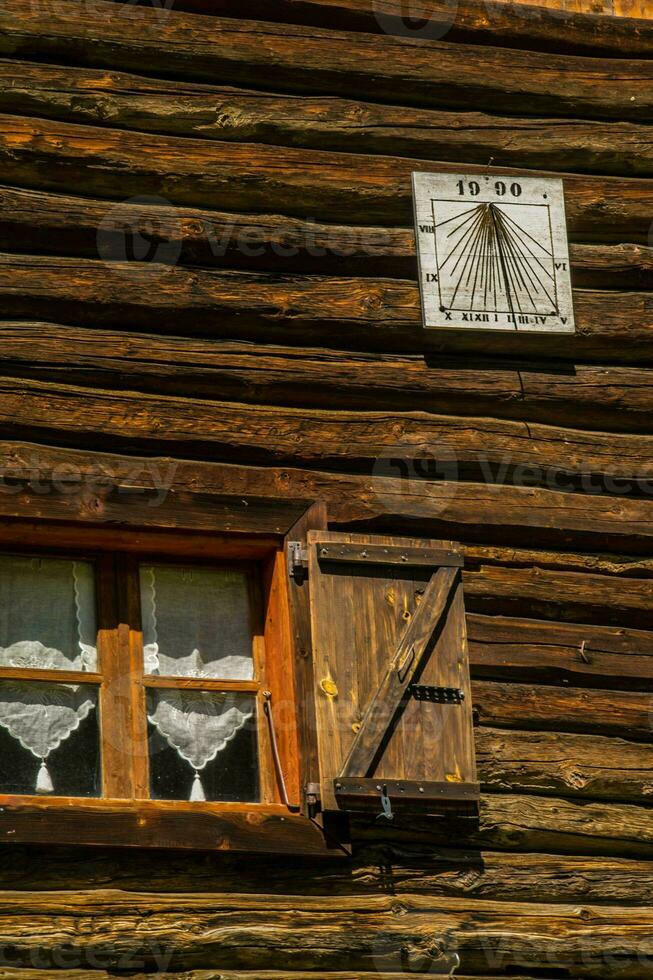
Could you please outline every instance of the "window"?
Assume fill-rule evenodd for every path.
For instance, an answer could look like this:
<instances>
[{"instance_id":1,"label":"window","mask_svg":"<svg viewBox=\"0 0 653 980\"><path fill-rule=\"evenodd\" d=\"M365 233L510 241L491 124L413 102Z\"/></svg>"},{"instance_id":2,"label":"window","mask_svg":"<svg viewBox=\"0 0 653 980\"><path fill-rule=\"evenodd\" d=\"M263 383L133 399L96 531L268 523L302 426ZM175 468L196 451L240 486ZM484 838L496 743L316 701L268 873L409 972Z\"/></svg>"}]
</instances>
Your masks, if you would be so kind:
<instances>
[{"instance_id":1,"label":"window","mask_svg":"<svg viewBox=\"0 0 653 980\"><path fill-rule=\"evenodd\" d=\"M319 829L300 814L299 751L285 563L280 539L233 539L193 535L52 529L28 527L24 536L8 526L0 534L0 821L14 839L183 846L232 846L235 832L238 847L262 849L302 851L301 831L309 834L307 846L311 853L324 845ZM273 848L265 829L276 835Z\"/></svg>"},{"instance_id":2,"label":"window","mask_svg":"<svg viewBox=\"0 0 653 980\"><path fill-rule=\"evenodd\" d=\"M262 787L259 758L265 754L257 704L266 674L256 568L234 565L177 564L157 562L119 563L116 575L123 581L111 582L111 570L84 559L0 554L0 664L4 669L0 687L0 792L93 796L112 795L112 773L103 778L101 744L115 738L116 703L125 682L135 687L134 733L148 725L146 742L134 736L124 767L146 771L148 794L153 799L259 802L270 796L270 787ZM142 641L136 649L138 664L113 692L110 648L98 640L96 575L110 577L99 589L134 589L129 577L138 574L139 620L142 624ZM57 683L55 671L65 671L67 683ZM107 686L100 713L100 689ZM53 679L40 680L43 670Z\"/></svg>"},{"instance_id":3,"label":"window","mask_svg":"<svg viewBox=\"0 0 653 980\"><path fill-rule=\"evenodd\" d=\"M416 811L475 817L478 799L461 569L463 554L453 543L312 530L306 521L275 537L164 532L14 523L0 525L0 840L183 847L316 855L345 849L347 821Z\"/></svg>"}]
</instances>

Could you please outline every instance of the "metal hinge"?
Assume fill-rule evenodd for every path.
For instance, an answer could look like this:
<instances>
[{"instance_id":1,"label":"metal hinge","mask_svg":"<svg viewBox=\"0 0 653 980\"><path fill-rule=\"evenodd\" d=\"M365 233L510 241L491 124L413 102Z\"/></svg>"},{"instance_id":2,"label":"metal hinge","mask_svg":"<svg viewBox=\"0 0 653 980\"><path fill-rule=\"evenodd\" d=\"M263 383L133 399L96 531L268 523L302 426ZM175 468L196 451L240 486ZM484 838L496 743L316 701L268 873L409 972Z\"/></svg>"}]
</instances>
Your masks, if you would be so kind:
<instances>
[{"instance_id":1,"label":"metal hinge","mask_svg":"<svg viewBox=\"0 0 653 980\"><path fill-rule=\"evenodd\" d=\"M412 684L408 689L408 694L416 700L434 703L445 704L461 704L465 699L465 695L464 691L458 688L429 686Z\"/></svg>"},{"instance_id":2,"label":"metal hinge","mask_svg":"<svg viewBox=\"0 0 653 980\"><path fill-rule=\"evenodd\" d=\"M308 554L307 550L300 541L289 541L287 545L287 559L289 576L297 582L301 582L305 580L308 570Z\"/></svg>"}]
</instances>

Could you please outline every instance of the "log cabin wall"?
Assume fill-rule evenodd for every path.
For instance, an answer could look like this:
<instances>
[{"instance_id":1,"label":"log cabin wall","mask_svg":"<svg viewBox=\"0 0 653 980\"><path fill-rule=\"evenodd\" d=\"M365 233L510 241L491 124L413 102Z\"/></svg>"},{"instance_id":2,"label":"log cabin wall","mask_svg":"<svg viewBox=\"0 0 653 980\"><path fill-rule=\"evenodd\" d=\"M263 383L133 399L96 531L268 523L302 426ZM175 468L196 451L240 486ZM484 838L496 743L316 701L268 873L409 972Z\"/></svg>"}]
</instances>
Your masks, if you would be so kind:
<instances>
[{"instance_id":1,"label":"log cabin wall","mask_svg":"<svg viewBox=\"0 0 653 980\"><path fill-rule=\"evenodd\" d=\"M233 528L256 531L247 500L327 501L332 528L457 539L462 542L482 802L480 828L465 836L420 822L404 828L361 827L350 862L3 846L0 863L0 978L100 980L116 973L218 980L353 978L445 972L453 950L462 958L456 976L644 980L653 974L653 602L653 298L653 27L643 3L585 3L583 9L631 13L632 20L460 0L452 24L450 4L436 3L417 37L401 36L402 5L368 0L181 0L176 4L3 0L0 9L0 293L2 297L0 399L3 479L27 480L45 470L77 475L80 492L49 495L43 514L50 519L165 525L180 500L197 530L210 529L212 511L225 494L242 501ZM472 335L457 343L421 329L409 182L412 169L482 170L564 173L578 333L560 340ZM100 465L113 482L154 496L85 493L84 481ZM424 452L457 457L433 478L418 469ZM3 515L20 517L24 493L0 494ZM408 478L398 479L391 460L407 459Z\"/></svg>"}]
</instances>

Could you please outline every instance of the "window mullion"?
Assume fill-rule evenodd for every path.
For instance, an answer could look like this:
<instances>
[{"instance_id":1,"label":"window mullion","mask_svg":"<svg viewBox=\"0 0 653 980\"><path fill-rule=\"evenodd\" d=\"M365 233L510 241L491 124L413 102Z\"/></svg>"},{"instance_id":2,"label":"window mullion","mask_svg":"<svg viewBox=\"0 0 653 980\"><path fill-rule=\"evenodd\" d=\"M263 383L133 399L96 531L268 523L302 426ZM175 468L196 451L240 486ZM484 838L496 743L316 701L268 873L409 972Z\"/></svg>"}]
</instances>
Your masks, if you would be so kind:
<instances>
[{"instance_id":1,"label":"window mullion","mask_svg":"<svg viewBox=\"0 0 653 980\"><path fill-rule=\"evenodd\" d=\"M148 797L147 754L145 708L142 681L142 647L140 642L137 582L135 586L131 559L108 555L101 558L99 564L98 600L100 621L99 644L103 682L101 688L101 712L103 763L103 795L109 798L139 799Z\"/></svg>"}]
</instances>

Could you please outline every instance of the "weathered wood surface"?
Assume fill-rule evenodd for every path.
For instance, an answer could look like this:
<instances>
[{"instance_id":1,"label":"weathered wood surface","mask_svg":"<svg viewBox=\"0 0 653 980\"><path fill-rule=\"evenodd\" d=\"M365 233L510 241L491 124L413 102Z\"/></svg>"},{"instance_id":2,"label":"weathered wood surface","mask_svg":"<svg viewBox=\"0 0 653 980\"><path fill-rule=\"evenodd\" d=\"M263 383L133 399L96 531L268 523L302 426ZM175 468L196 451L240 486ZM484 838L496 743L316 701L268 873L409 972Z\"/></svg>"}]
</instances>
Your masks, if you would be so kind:
<instances>
[{"instance_id":1,"label":"weathered wood surface","mask_svg":"<svg viewBox=\"0 0 653 980\"><path fill-rule=\"evenodd\" d=\"M290 971L286 972L259 970L253 973L240 970L235 971L219 969L220 970L166 971L165 976L168 980L324 980L325 974L321 972ZM57 969L56 973L58 980L113 980L116 974L102 969L88 971L83 969L75 970ZM328 976L334 980L396 980L397 972L388 973L375 970L371 972L359 971L353 972L329 971ZM0 967L0 980L43 980L43 970L24 968ZM155 973L130 972L130 980L160 980L162 975L159 971ZM471 977L467 975L463 980L502 980L484 973L483 977ZM529 980L523 976L515 976L512 980ZM542 974L538 973L538 980L547 980Z\"/></svg>"},{"instance_id":2,"label":"weathered wood surface","mask_svg":"<svg viewBox=\"0 0 653 980\"><path fill-rule=\"evenodd\" d=\"M451 335L422 328L417 285L401 280L290 276L182 268L139 262L103 262L84 259L4 254L0 256L0 293L5 319L51 320L83 326L113 326L151 332L154 322L158 333L204 335L256 340L268 343L322 346L410 353L474 352L476 358L484 356L541 357L551 364L551 346L549 336L508 332L504 335L484 334L471 331ZM556 338L556 358L580 360L604 358L610 363L645 364L653 363L653 294L638 292L619 293L577 290L574 297L577 335Z\"/></svg>"},{"instance_id":3,"label":"weathered wood surface","mask_svg":"<svg viewBox=\"0 0 653 980\"><path fill-rule=\"evenodd\" d=\"M400 0L277 0L273 5L259 0L175 0L175 9L210 15L239 17L376 33L395 33L399 36L434 37L448 40L560 52L584 53L593 56L598 52L613 56L650 56L653 51L653 37L645 6L646 0L612 0L621 16L616 20L597 15L596 2L564 0L564 7L547 0L536 0L537 11L532 9L532 0L526 0L527 5L501 0L458 0L455 11L449 0L426 0L419 9L419 14L412 18ZM645 18L635 22L627 18Z\"/></svg>"},{"instance_id":4,"label":"weathered wood surface","mask_svg":"<svg viewBox=\"0 0 653 980\"><path fill-rule=\"evenodd\" d=\"M55 194L0 185L0 249L9 252L28 252L98 258L147 260L154 255L162 262L274 271L353 275L417 279L414 231L408 228L340 225L282 216L209 211L156 203L156 199L111 201L77 195ZM653 288L653 248L638 244L592 245L571 242L570 253L574 286L586 288L632 290Z\"/></svg>"},{"instance_id":5,"label":"weathered wood surface","mask_svg":"<svg viewBox=\"0 0 653 980\"><path fill-rule=\"evenodd\" d=\"M649 861L653 856L653 810L647 806L599 801L564 799L533 795L483 794L480 805L480 822L478 828L456 825L456 841L458 846L475 846L483 849L588 855L597 854L645 858ZM395 843L403 841L430 842L445 846L451 846L451 824L432 818L415 818L406 821L396 820L392 827L368 822L354 826L355 840Z\"/></svg>"},{"instance_id":6,"label":"weathered wood surface","mask_svg":"<svg viewBox=\"0 0 653 980\"><path fill-rule=\"evenodd\" d=\"M608 735L646 742L653 742L653 692L631 692L578 688L568 688L475 680L472 685L474 711L482 724L491 727Z\"/></svg>"},{"instance_id":7,"label":"weathered wood surface","mask_svg":"<svg viewBox=\"0 0 653 980\"><path fill-rule=\"evenodd\" d=\"M502 615L485 616L469 612L467 618L468 636L472 674L477 678L531 681L552 684L570 683L575 686L610 687L621 689L653 689L653 633L633 629L510 618Z\"/></svg>"},{"instance_id":8,"label":"weathered wood surface","mask_svg":"<svg viewBox=\"0 0 653 980\"><path fill-rule=\"evenodd\" d=\"M126 5L122 9L99 0L88 6L56 4L45 21L38 5L26 5L19 0L5 0L0 15L0 53L33 60L37 59L138 71L147 63L149 72L221 83L269 88L272 79L277 89L349 95L353 91L374 101L496 110L497 103L506 113L521 113L526 99L531 113L647 120L653 119L653 67L648 60L609 61L602 59L428 41L416 46L389 36L361 34L223 18L203 18L173 11L158 19L151 10Z\"/></svg>"},{"instance_id":9,"label":"weathered wood surface","mask_svg":"<svg viewBox=\"0 0 653 980\"><path fill-rule=\"evenodd\" d=\"M486 165L491 158L494 165L614 174L651 176L653 172L653 137L648 126L622 122L504 117L476 112L451 112L392 106L341 98L284 95L145 78L125 73L0 60L0 112L106 127L222 141L271 144L360 153L383 154Z\"/></svg>"},{"instance_id":10,"label":"weathered wood surface","mask_svg":"<svg viewBox=\"0 0 653 980\"><path fill-rule=\"evenodd\" d=\"M179 205L269 213L271 200L278 212L333 222L359 222L367 224L409 224L412 219L411 173L418 169L458 173L461 165L417 158L356 154L241 143L221 142L126 131L4 114L0 116L0 162L4 183L72 193L78 189L80 168L84 173L84 193L117 199L153 194ZM653 179L564 174L567 219L572 232L586 240L648 243L653 202ZM512 176L524 175L522 170L497 166L493 172ZM466 163L466 171L483 174L488 168ZM528 171L532 174L557 174L550 171Z\"/></svg>"},{"instance_id":11,"label":"weathered wood surface","mask_svg":"<svg viewBox=\"0 0 653 980\"><path fill-rule=\"evenodd\" d=\"M464 974L500 969L511 974L548 962L586 978L605 978L605 963L618 954L623 976L636 980L644 980L653 951L651 910L619 907L477 902L454 898L434 899L428 896L303 897L300 910L295 897L138 894L134 896L110 890L87 893L4 893L1 897L3 942L12 949L12 963L30 965L30 953L37 953L46 969L63 945L68 955L78 954L80 966L93 954L107 957L106 966L116 966L126 954L143 959L145 970L158 967L157 954L168 954L166 969L195 968L210 959L215 968L266 969L272 957L278 970L399 970L407 964L432 972L446 947L458 949Z\"/></svg>"},{"instance_id":12,"label":"weathered wood surface","mask_svg":"<svg viewBox=\"0 0 653 980\"><path fill-rule=\"evenodd\" d=\"M512 422L412 414L362 413L291 409L83 388L38 380L0 376L0 421L5 432L27 433L50 442L63 436L74 445L95 445L117 450L139 446L161 452L176 446L183 455L237 463L302 465L339 468L361 466L380 476L402 476L397 457L406 461L405 481L413 480L420 460L436 460L445 478L487 479L488 483L566 490L577 488L624 498L644 494L647 504L651 495L653 442L650 436L606 434ZM572 573L558 579L553 571L530 575L522 569L497 587L508 605L514 584L523 585L535 609L551 582L565 589L578 585ZM637 582L622 601L634 625L651 626L645 610L651 596L650 584ZM576 618L588 609L600 616L600 604L604 601L603 582L598 582L598 594L570 600L559 592L554 601L570 601L569 615ZM609 584L605 586L615 600L619 588ZM474 595L472 573L469 594ZM486 608L479 601L477 611Z\"/></svg>"},{"instance_id":13,"label":"weathered wood surface","mask_svg":"<svg viewBox=\"0 0 653 980\"><path fill-rule=\"evenodd\" d=\"M518 792L642 803L650 803L653 797L653 746L606 737L565 733L511 731L478 728L475 740L478 775L483 791Z\"/></svg>"},{"instance_id":14,"label":"weathered wood surface","mask_svg":"<svg viewBox=\"0 0 653 980\"><path fill-rule=\"evenodd\" d=\"M269 894L319 895L410 894L479 898L500 901L540 901L544 893L550 903L579 901L620 905L649 904L653 899L653 863L623 858L488 851L395 843L356 845L351 862L288 860L266 856L256 856L170 852L162 862L160 855L131 850L128 862L120 850L84 851L74 848L15 845L3 849L0 883L7 890L48 891L117 888L127 891L178 892L259 893L263 878Z\"/></svg>"},{"instance_id":15,"label":"weathered wood surface","mask_svg":"<svg viewBox=\"0 0 653 980\"><path fill-rule=\"evenodd\" d=\"M653 371L649 368L572 365L526 363L513 366L507 361L455 359L446 357L341 351L327 348L306 348L202 338L165 336L46 323L0 320L1 373L96 388L137 390L152 393L283 406L330 408L339 403L351 410L384 408L395 411L425 411L444 414L456 413L564 425L573 419L575 426L605 431L649 433L653 398Z\"/></svg>"},{"instance_id":16,"label":"weathered wood surface","mask_svg":"<svg viewBox=\"0 0 653 980\"><path fill-rule=\"evenodd\" d=\"M124 853L116 849L84 852L76 848L26 846L17 845L5 848L0 872L0 884L7 890L48 891L119 888L125 891L176 892L259 893L263 878L269 894L319 895L410 894L479 898L501 901L540 901L544 893L549 903L581 901L619 905L648 904L653 898L653 863L621 858L562 855L510 853L394 843L356 846L351 862L288 860L264 856L235 858L225 854L168 853L164 862L159 855L135 850L125 862Z\"/></svg>"},{"instance_id":17,"label":"weathered wood surface","mask_svg":"<svg viewBox=\"0 0 653 980\"><path fill-rule=\"evenodd\" d=\"M254 973L240 970L235 971L222 969L210 970L174 971L165 973L166 980L324 980L325 976L324 972L304 971L276 971L258 970ZM117 974L101 969L88 971L83 969L75 970L57 969L56 974L58 980L113 980ZM334 980L397 980L397 972L388 973L375 970L371 972L358 970L354 972L343 972L339 971L329 971L328 976ZM43 980L43 971L24 968L0 967L0 980ZM159 980L164 975L157 971L156 973L130 972L130 980ZM502 980L484 973L483 977L466 975L465 980ZM528 976L514 976L512 980L529 980ZM538 980L548 980L538 972ZM131 966L138 966L131 957Z\"/></svg>"},{"instance_id":18,"label":"weathered wood surface","mask_svg":"<svg viewBox=\"0 0 653 980\"><path fill-rule=\"evenodd\" d=\"M321 972L291 970L282 972L263 970L253 972L238 970L210 970L201 970L165 971L166 980L324 980L325 974ZM58 980L114 980L116 972L107 972L103 969L91 970L77 970L57 969L56 974ZM396 980L397 972L388 973L375 970L371 972L357 970L355 973L338 971L329 971L328 976L334 980ZM43 969L0 967L0 980L43 980ZM131 980L159 980L163 975L158 971L154 973L133 972L129 974ZM471 977L467 975L463 980L502 980L484 973L483 977ZM515 976L512 980L529 980L523 976ZM139 967L132 956L130 965ZM538 980L542 980L542 975L538 972Z\"/></svg>"},{"instance_id":19,"label":"weathered wood surface","mask_svg":"<svg viewBox=\"0 0 653 980\"><path fill-rule=\"evenodd\" d=\"M653 629L653 583L647 579L631 579L627 581L607 576L584 573L552 571L540 568L522 569L483 566L477 571L463 573L467 609L477 613L518 615L534 618L565 620L578 623L593 623L645 629Z\"/></svg>"},{"instance_id":20,"label":"weathered wood surface","mask_svg":"<svg viewBox=\"0 0 653 980\"><path fill-rule=\"evenodd\" d=\"M463 548L467 567L472 568L481 564L510 565L514 567L534 567L571 571L577 571L625 577L650 578L653 574L653 559L641 557L600 553L581 553L570 551L555 551L531 547L493 546L468 542Z\"/></svg>"},{"instance_id":21,"label":"weathered wood surface","mask_svg":"<svg viewBox=\"0 0 653 980\"><path fill-rule=\"evenodd\" d=\"M288 523L279 533L284 533L311 501L323 500L328 504L330 523L361 531L398 528L420 534L475 541L482 525L485 544L520 545L527 527L532 547L572 547L649 556L653 531L653 505L645 499L572 494L545 489L368 476L303 470L296 467L258 467L190 461L167 456L134 456L97 452L97 437L92 451L10 441L0 444L1 475L0 515L31 520L45 513L51 521L115 521L126 527L172 528L179 525L180 513L188 530L261 531L259 509L268 502L268 521L282 500L289 506Z\"/></svg>"},{"instance_id":22,"label":"weathered wood surface","mask_svg":"<svg viewBox=\"0 0 653 980\"><path fill-rule=\"evenodd\" d=\"M651 496L653 441L650 436L609 434L479 418L463 419L419 413L361 413L294 409L99 390L24 378L0 377L0 419L6 432L12 424L23 431L40 435L56 431L78 444L104 441L107 448L122 446L183 447L183 454L225 461L257 463L289 463L329 467L364 465L379 476L401 475L401 469L391 461L398 456L408 460L435 459L448 479L466 473L475 478L484 477L491 483L570 490L574 487L619 496L642 493ZM578 583L573 576L559 578L552 572L530 575L525 571L515 571L513 579L505 582L503 597L508 601L514 583L522 583L535 601L549 582L571 589ZM652 591L647 583L635 583L632 595L623 597L629 615L635 603L639 625L652 625L642 619ZM577 600L582 609L599 606L605 595ZM572 598L569 615L576 615ZM474 577L469 578L471 596ZM409 465L407 479L413 478Z\"/></svg>"}]
</instances>

